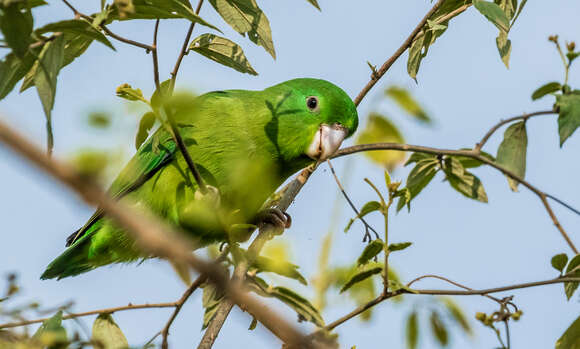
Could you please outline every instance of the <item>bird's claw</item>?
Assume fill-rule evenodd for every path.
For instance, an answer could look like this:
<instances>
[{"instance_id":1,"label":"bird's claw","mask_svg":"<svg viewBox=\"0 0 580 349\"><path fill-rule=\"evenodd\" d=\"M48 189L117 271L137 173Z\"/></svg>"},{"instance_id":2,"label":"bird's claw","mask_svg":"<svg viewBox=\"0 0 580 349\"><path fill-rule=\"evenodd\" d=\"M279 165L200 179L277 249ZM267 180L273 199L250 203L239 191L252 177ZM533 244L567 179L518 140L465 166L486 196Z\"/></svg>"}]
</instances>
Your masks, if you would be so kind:
<instances>
[{"instance_id":1,"label":"bird's claw","mask_svg":"<svg viewBox=\"0 0 580 349\"><path fill-rule=\"evenodd\" d=\"M291 216L285 212L277 208L268 208L259 212L256 218L256 222L259 224L262 223L269 223L274 225L278 228L284 230L282 229L287 229L291 227L292 221Z\"/></svg>"}]
</instances>

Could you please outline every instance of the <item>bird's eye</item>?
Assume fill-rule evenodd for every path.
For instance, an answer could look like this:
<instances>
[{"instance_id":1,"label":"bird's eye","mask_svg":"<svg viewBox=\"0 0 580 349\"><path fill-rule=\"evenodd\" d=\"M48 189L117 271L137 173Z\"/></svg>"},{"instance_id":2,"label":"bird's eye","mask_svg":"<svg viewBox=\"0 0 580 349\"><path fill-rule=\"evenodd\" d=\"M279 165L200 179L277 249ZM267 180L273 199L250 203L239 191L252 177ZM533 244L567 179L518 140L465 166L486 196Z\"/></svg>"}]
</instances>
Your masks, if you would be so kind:
<instances>
[{"instance_id":1,"label":"bird's eye","mask_svg":"<svg viewBox=\"0 0 580 349\"><path fill-rule=\"evenodd\" d=\"M314 96L311 96L307 98L306 103L307 107L311 110L316 110L318 106L318 98Z\"/></svg>"}]
</instances>

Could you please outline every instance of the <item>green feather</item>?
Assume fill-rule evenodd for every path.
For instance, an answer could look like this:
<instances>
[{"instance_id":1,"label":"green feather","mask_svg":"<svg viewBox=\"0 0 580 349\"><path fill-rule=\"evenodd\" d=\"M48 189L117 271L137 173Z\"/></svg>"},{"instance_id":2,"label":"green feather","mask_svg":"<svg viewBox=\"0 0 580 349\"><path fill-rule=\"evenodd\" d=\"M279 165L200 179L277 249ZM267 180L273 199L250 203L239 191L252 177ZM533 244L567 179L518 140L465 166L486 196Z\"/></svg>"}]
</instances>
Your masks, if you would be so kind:
<instances>
[{"instance_id":1,"label":"green feather","mask_svg":"<svg viewBox=\"0 0 580 349\"><path fill-rule=\"evenodd\" d=\"M313 162L305 153L321 124L340 124L346 128L350 137L359 124L356 108L346 93L328 81L313 79L294 79L260 91L234 90L211 92L198 97L176 96L173 105L177 124L191 156L206 183L217 188L220 194L219 208L204 200L195 199L197 186L184 159L167 131L161 128L144 143L109 188L109 194L126 204L139 209L146 209L186 231L204 244L231 239L227 232L232 225L251 222L267 198L293 173ZM141 253L130 238L97 210L84 226L67 240L67 249L49 265L41 278L46 279L73 276L107 264L130 262L149 257ZM307 107L305 102L311 95L319 99L319 108L312 110Z\"/></svg>"}]
</instances>

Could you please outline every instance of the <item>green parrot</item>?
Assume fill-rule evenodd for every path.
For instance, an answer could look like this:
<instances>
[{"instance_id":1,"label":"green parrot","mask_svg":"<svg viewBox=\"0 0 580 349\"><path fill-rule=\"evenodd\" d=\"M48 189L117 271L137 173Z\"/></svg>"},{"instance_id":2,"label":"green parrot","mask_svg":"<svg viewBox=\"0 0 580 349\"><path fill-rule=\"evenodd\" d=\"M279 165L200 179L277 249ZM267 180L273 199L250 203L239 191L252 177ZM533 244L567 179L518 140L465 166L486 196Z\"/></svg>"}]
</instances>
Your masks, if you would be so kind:
<instances>
[{"instance_id":1,"label":"green parrot","mask_svg":"<svg viewBox=\"0 0 580 349\"><path fill-rule=\"evenodd\" d=\"M311 163L329 158L339 147L344 139L352 135L358 126L358 117L356 107L344 91L330 82L317 79L301 78L287 81L260 91L238 90L215 91L193 98L178 98L171 106L176 124L187 148L203 179L217 194L210 200L211 195L200 195L196 182L169 131L162 126L142 145L111 185L108 192L111 196L137 209L146 209L197 238L202 246L219 241L243 241L250 238L232 227L256 223L265 202L288 177ZM42 275L41 279L63 278L80 274L102 266L114 263L126 263L149 257L140 252L134 241L101 212L97 210L85 225L67 239L66 250L51 263ZM270 222L289 224L289 215L277 213L269 215Z\"/></svg>"}]
</instances>

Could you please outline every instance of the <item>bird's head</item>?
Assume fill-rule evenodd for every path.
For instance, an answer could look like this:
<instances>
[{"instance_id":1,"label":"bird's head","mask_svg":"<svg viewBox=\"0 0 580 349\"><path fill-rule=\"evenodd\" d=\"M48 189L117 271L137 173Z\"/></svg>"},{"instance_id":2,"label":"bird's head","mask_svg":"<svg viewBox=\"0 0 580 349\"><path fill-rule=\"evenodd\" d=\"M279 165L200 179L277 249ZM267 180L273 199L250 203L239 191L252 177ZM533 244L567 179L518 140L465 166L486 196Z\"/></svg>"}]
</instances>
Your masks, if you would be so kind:
<instances>
[{"instance_id":1,"label":"bird's head","mask_svg":"<svg viewBox=\"0 0 580 349\"><path fill-rule=\"evenodd\" d=\"M273 119L266 125L266 132L270 138L276 145L284 159L288 161L295 161L300 159L310 161L323 161L327 159L337 151L344 139L350 137L355 131L358 125L358 116L356 107L350 98L342 89L327 81L317 79L301 78L284 82L265 90L270 99L266 103Z\"/></svg>"}]
</instances>

